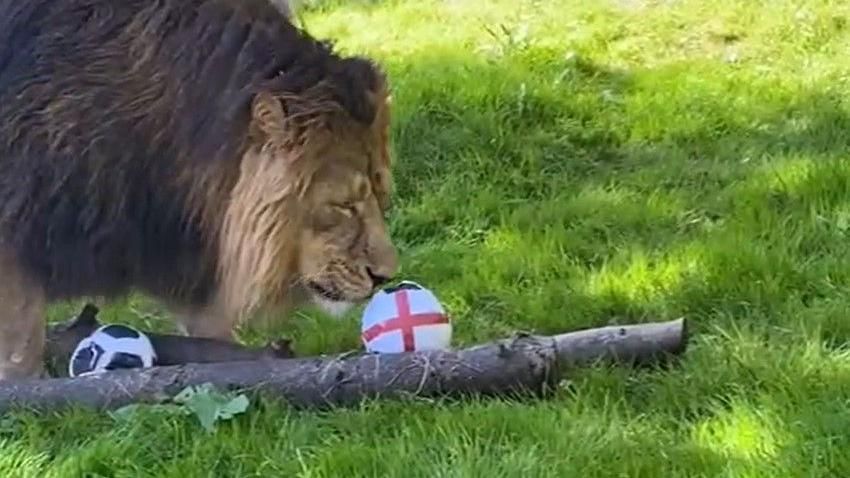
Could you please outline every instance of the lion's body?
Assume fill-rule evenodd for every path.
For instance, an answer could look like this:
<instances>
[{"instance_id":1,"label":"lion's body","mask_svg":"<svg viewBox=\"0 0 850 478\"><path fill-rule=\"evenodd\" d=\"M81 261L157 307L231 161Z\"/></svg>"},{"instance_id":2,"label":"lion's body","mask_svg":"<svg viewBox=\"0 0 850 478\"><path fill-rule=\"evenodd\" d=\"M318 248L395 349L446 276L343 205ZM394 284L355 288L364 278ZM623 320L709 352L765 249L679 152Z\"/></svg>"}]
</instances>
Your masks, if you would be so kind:
<instances>
[{"instance_id":1,"label":"lion's body","mask_svg":"<svg viewBox=\"0 0 850 478\"><path fill-rule=\"evenodd\" d=\"M341 59L326 46L294 28L268 0L0 0L0 276L12 285L0 286L0 307L29 304L88 295L115 297L137 288L188 310L208 310L222 294L222 274L282 258L260 247L266 255L250 265L243 249L264 240L248 218L235 219L240 200L256 201L258 179L246 179L245 157L270 157L272 138L259 141L252 101L264 90L296 98L323 86L323 100L335 103L356 134L371 134L376 112L368 97L379 88L380 77L367 63ZM264 205L257 201L241 207L258 218ZM302 144L310 124L293 122L288 127L300 131ZM288 237L278 231L277 241L298 240L293 229ZM272 217L270 224L276 225L291 222L291 217ZM290 272L291 264L278 264L283 281ZM5 359L4 338L0 336L0 366ZM265 301L272 292L264 289L256 294ZM249 238L228 245L229 236ZM274 189L263 189L262 198L275 194ZM296 261L297 252L289 251L287 261Z\"/></svg>"}]
</instances>

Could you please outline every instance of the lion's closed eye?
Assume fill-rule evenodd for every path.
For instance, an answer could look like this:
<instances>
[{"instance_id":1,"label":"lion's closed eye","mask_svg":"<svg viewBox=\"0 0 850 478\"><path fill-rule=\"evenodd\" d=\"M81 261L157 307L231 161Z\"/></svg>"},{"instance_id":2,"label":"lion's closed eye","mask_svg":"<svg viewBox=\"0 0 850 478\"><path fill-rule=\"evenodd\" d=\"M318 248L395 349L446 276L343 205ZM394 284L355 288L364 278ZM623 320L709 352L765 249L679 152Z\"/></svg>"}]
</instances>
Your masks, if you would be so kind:
<instances>
[{"instance_id":1,"label":"lion's closed eye","mask_svg":"<svg viewBox=\"0 0 850 478\"><path fill-rule=\"evenodd\" d=\"M347 217L354 217L358 212L356 205L352 202L346 202L338 203L334 203L332 206L333 208Z\"/></svg>"}]
</instances>

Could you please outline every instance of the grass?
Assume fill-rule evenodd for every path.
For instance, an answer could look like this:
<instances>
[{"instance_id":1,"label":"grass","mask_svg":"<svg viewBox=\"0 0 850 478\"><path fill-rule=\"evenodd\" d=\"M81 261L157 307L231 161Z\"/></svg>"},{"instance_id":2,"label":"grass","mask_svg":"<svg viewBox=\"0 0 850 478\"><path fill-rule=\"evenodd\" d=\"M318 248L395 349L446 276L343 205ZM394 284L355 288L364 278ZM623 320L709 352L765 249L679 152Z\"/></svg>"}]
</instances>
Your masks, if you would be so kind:
<instances>
[{"instance_id":1,"label":"grass","mask_svg":"<svg viewBox=\"0 0 850 478\"><path fill-rule=\"evenodd\" d=\"M577 371L552 400L522 403L499 401L369 403L360 408L323 413L295 412L270 402L252 403L248 411L207 434L193 418L147 410L129 421L77 410L52 416L14 415L0 423L0 477L176 477L345 476L452 477L456 476L801 477L850 475L850 351L850 168L845 157L850 141L850 61L850 3L831 0L692 0L530 1L397 0L378 2L316 2L303 16L310 31L336 39L343 51L372 54L388 68L395 93L394 140L398 200L391 226L403 256L402 276L425 283L439 295L454 317L457 347L503 336L517 329L553 332L601 325L689 317L695 336L682 366L666 371L634 371L603 367ZM339 351L358 347L356 314L341 324L307 310L288 329L302 354ZM105 309L105 319L160 327L163 312L145 299L132 298ZM70 315L73 304L52 309L54 320Z\"/></svg>"}]
</instances>

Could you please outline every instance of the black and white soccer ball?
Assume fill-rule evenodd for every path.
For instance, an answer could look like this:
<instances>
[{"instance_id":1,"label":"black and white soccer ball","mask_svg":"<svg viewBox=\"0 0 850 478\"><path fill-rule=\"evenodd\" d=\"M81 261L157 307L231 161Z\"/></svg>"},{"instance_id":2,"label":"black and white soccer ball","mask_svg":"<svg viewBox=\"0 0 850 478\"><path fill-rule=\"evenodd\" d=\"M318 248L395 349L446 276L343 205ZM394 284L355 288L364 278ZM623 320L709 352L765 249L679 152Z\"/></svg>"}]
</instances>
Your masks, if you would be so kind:
<instances>
[{"instance_id":1,"label":"black and white soccer ball","mask_svg":"<svg viewBox=\"0 0 850 478\"><path fill-rule=\"evenodd\" d=\"M129 326L117 324L102 325L90 335L79 342L69 360L69 375L73 377L103 372L111 370L152 367L156 362L157 356L150 339L143 333Z\"/></svg>"}]
</instances>

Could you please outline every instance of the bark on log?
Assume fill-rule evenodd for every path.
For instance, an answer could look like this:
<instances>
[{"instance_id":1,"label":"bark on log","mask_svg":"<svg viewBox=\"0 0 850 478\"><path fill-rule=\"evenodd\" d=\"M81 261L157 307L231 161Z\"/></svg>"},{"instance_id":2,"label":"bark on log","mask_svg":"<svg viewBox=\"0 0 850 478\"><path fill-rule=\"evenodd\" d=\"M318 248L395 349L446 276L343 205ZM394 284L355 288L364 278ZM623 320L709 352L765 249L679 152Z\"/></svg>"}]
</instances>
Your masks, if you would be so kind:
<instances>
[{"instance_id":1,"label":"bark on log","mask_svg":"<svg viewBox=\"0 0 850 478\"><path fill-rule=\"evenodd\" d=\"M597 328L550 336L522 335L460 350L280 359L272 359L179 365L107 372L99 376L8 382L0 384L0 413L19 407L44 410L54 410L69 406L92 407L96 409L112 409L132 403L153 403L167 401L187 386L208 383L222 390L255 391L281 399L295 407L318 408L355 405L365 399L415 397L458 397L470 394L489 395L508 395L547 391L571 368L600 360L623 364L642 364L661 363L684 352L688 342L687 321L680 319L673 321Z\"/></svg>"}]
</instances>

